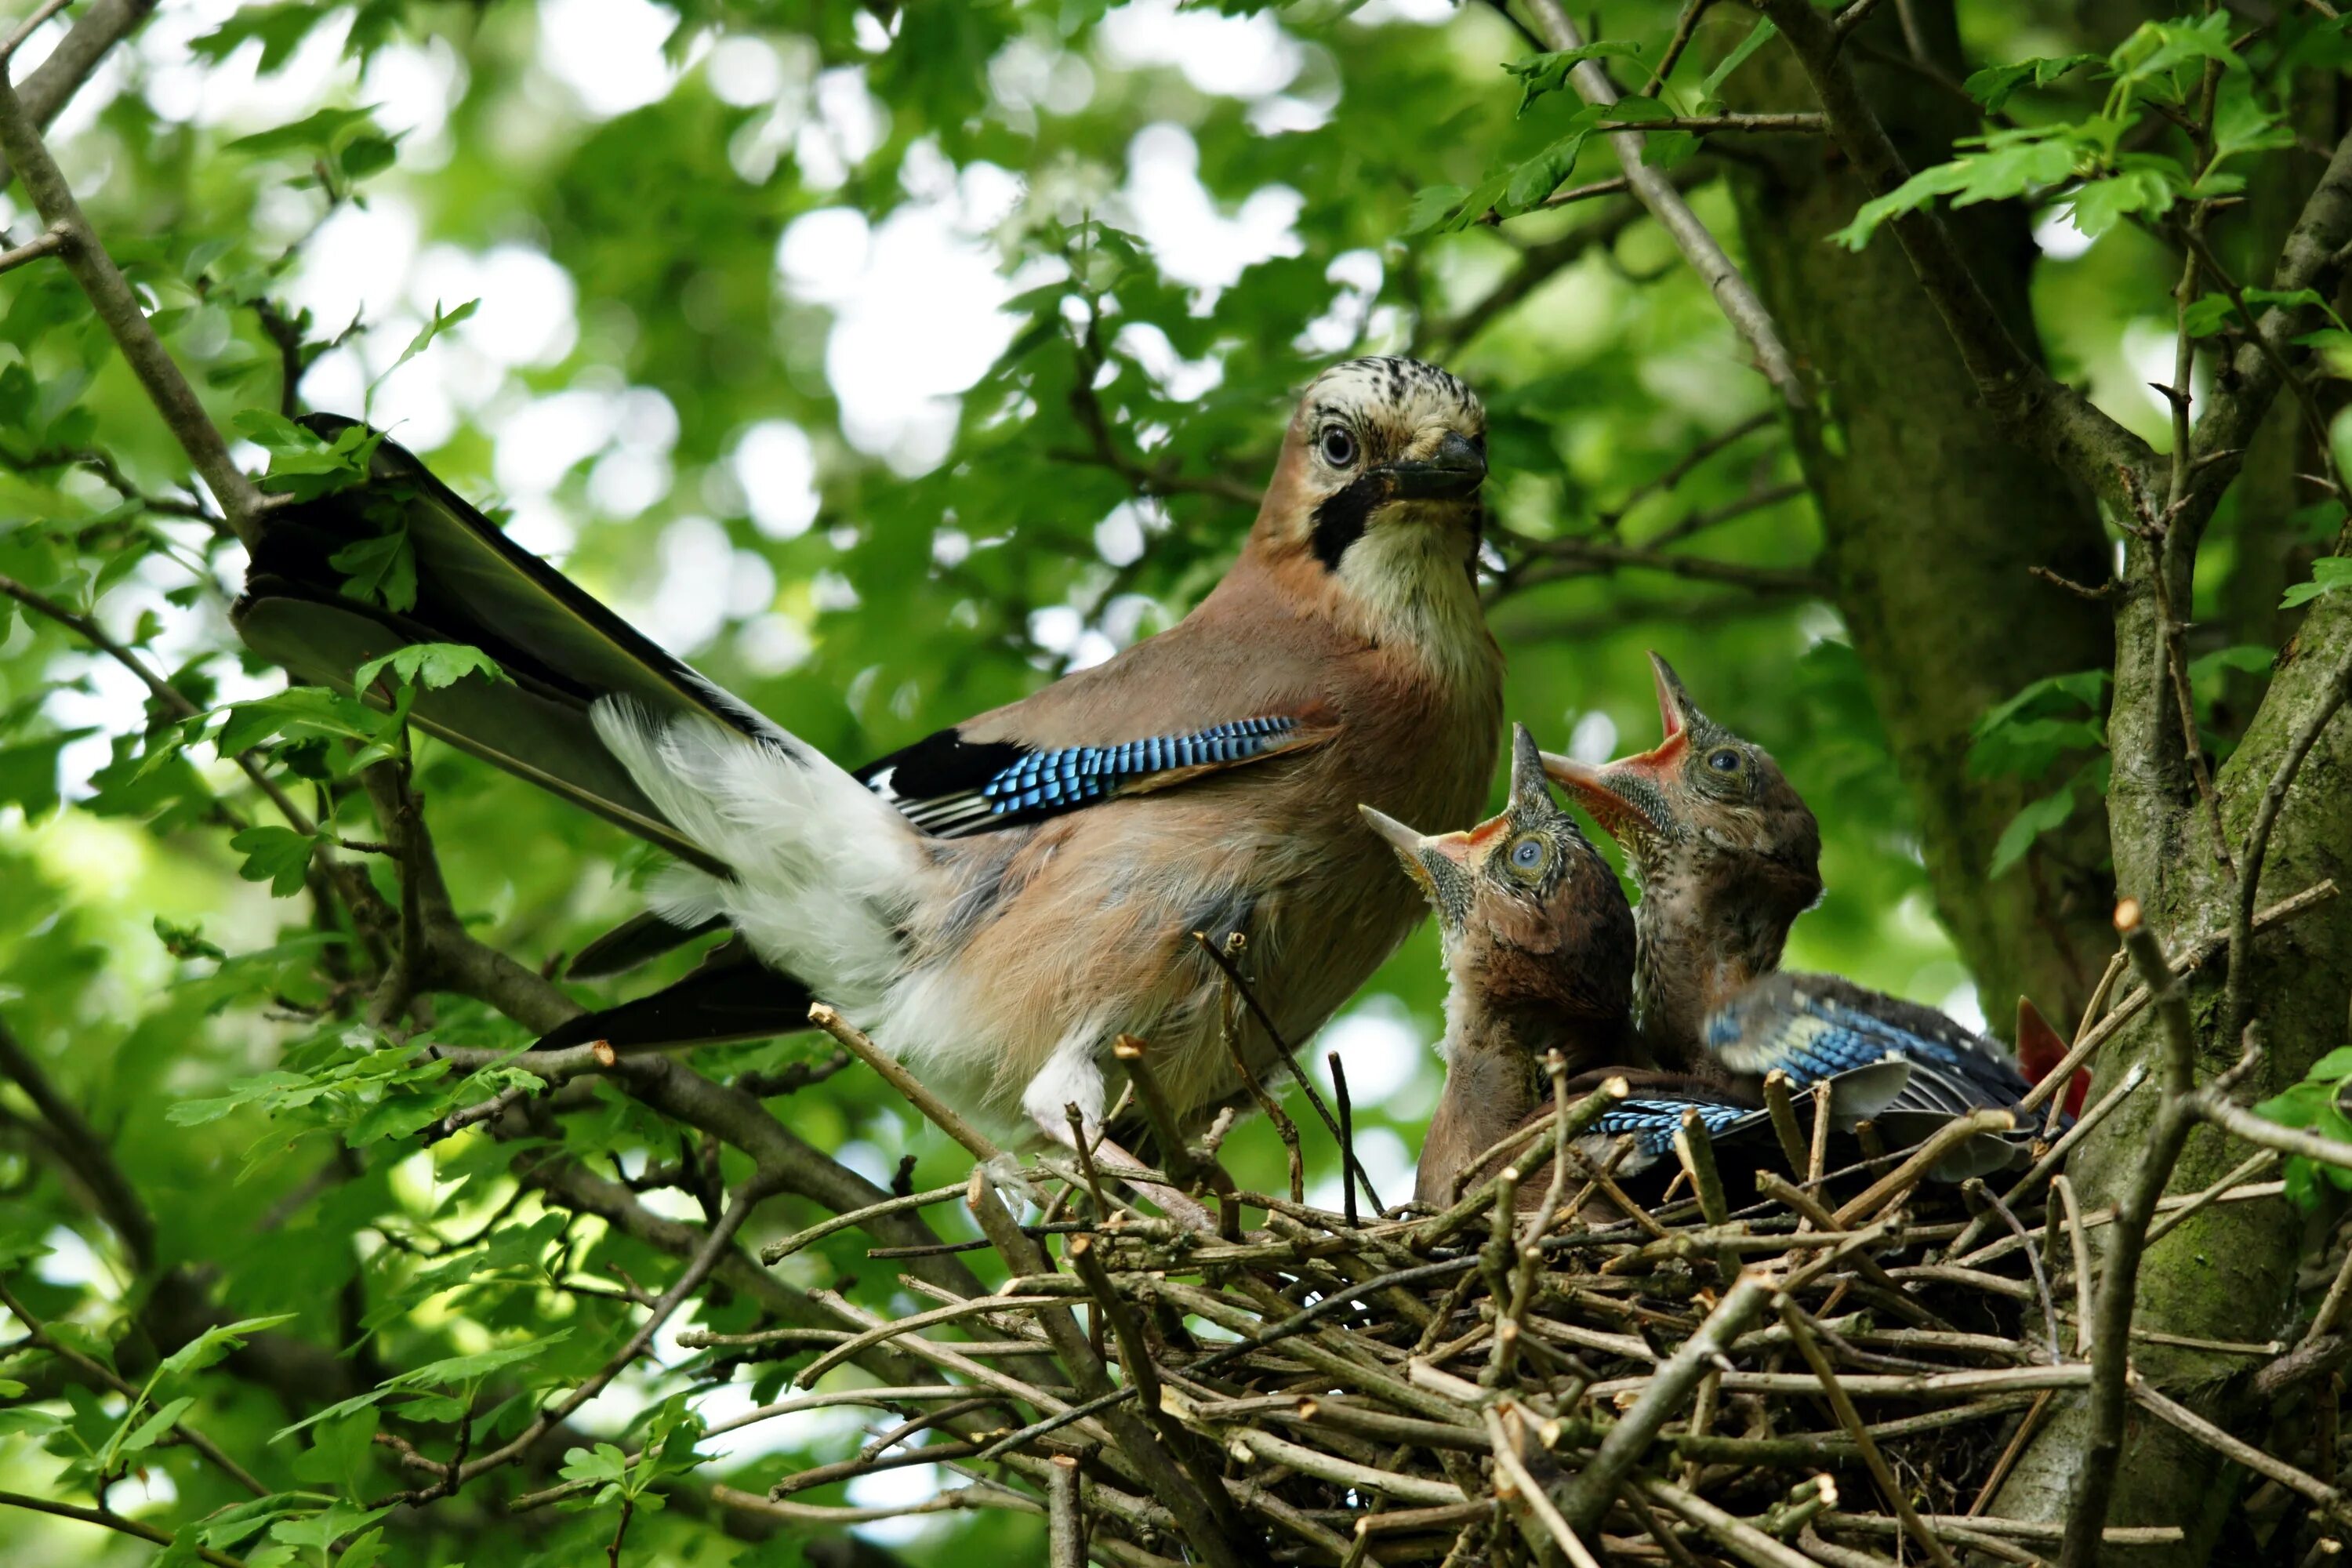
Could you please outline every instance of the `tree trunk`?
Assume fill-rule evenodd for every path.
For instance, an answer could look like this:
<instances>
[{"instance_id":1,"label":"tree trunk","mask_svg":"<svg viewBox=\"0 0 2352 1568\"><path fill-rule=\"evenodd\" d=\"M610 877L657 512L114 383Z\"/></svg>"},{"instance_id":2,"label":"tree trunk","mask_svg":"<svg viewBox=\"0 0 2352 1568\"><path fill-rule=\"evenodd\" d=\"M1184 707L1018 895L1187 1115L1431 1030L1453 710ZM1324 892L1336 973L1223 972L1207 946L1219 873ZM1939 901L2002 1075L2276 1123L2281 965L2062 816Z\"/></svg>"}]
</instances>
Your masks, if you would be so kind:
<instances>
[{"instance_id":1,"label":"tree trunk","mask_svg":"<svg viewBox=\"0 0 2352 1568\"><path fill-rule=\"evenodd\" d=\"M2113 647L2107 609L2030 574L2035 565L2087 584L2109 575L2107 549L2092 500L2053 469L2021 452L1997 430L1901 249L1885 241L1853 255L1825 237L1847 223L1865 193L1820 138L1749 139L1734 185L1751 275L1820 393L1816 408L1792 420L1796 447L1822 519L1836 601L1870 680L1900 774L1915 805L1921 847L1938 912L1977 979L1987 1021L2005 1034L2021 993L2062 1020L2076 1016L2113 947L2105 822L2084 791L2071 818L2000 879L1986 875L1995 844L2021 807L2063 784L2086 758L2066 757L2042 780L1971 777L1967 763L1973 725L1990 708L2042 677L2108 666ZM1887 7L1852 41L1880 114L1915 167L1947 158L1952 139L1976 130L1976 117L1957 89L1885 61L1906 51L1895 8ZM1989 204L1951 216L1954 233L2020 342L2039 353L2026 294L2033 251L2021 209ZM1811 89L1786 49L1767 47L1732 79L1736 109L1768 109L1811 102ZM1960 76L1951 9L1946 0L1923 0L1910 8L1948 82ZM1728 6L1714 12L1724 49L1750 24Z\"/></svg>"},{"instance_id":2,"label":"tree trunk","mask_svg":"<svg viewBox=\"0 0 2352 1568\"><path fill-rule=\"evenodd\" d=\"M2210 1206L2149 1249L2139 1278L2137 1325L2190 1337L2256 1342L2285 1333L2295 1314L2293 1284L2305 1235L2301 1215L2284 1202ZM2245 980L2266 1058L2244 1092L2266 1095L2297 1080L2322 1053L2346 1042L2347 999L2352 999L2352 910L2342 897L2256 942ZM2210 828L2193 797L2162 770L2111 797L2119 886L2140 899L2168 948L2228 928L2234 888L2211 854ZM2284 654L2261 708L2215 783L2231 844L2240 846L2290 742L2352 654L2352 594L2323 596ZM2135 1418L2127 1429L2110 1524L2182 1524L2190 1533L2179 1549L2134 1549L2135 1568L2203 1563L2234 1492L2217 1457L2159 1423ZM2329 878L2352 889L2352 716L2339 712L2310 752L2279 816L2260 880L2260 903L2270 904ZM2084 1444L2083 1403L2062 1400L2004 1486L1994 1512L2054 1521L2065 1516ZM2133 1364L2143 1378L2225 1426L2249 1420L2244 1359L2152 1343L2134 1345ZM2070 1171L2092 1207L2114 1203L2137 1166L2156 1102L2146 1090L2100 1126L2070 1160ZM2155 688L2154 616L2135 604L2121 619L2116 714L2161 712L2171 702ZM2237 1059L2238 1043L2223 1039L2223 967L2217 960L2192 981L2189 998L2200 1032L2200 1078L2210 1077ZM2169 1187L2181 1194L2213 1183L2249 1152L2208 1130L2193 1136ZM2154 1023L2147 1016L2105 1047L2110 1070L2158 1057ZM2118 722L2118 747L2142 739Z\"/></svg>"}]
</instances>

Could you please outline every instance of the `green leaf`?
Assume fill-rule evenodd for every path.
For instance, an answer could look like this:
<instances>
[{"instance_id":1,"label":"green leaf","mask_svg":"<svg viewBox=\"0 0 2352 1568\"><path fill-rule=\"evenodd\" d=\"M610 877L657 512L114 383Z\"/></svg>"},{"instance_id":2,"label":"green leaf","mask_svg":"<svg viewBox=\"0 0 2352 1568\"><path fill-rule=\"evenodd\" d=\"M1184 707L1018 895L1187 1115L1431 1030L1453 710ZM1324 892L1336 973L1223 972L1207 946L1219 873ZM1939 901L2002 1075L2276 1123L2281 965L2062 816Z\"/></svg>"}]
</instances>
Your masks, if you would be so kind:
<instances>
[{"instance_id":1,"label":"green leaf","mask_svg":"<svg viewBox=\"0 0 2352 1568\"><path fill-rule=\"evenodd\" d=\"M478 299L467 300L444 315L437 300L434 305L432 318L417 333L391 365L370 384L371 392L393 373L422 353L444 331L466 321L474 314L479 304Z\"/></svg>"},{"instance_id":2,"label":"green leaf","mask_svg":"<svg viewBox=\"0 0 2352 1568\"><path fill-rule=\"evenodd\" d=\"M2014 93L2027 86L2044 89L2082 66L2102 64L2102 57L2086 53L2033 59L1986 68L1970 74L1963 83L1964 91L1982 104L1989 114L1999 114Z\"/></svg>"},{"instance_id":3,"label":"green leaf","mask_svg":"<svg viewBox=\"0 0 2352 1568\"><path fill-rule=\"evenodd\" d=\"M361 665L352 676L353 689L364 691L389 670L395 683L436 689L447 687L468 675L479 674L494 684L510 679L492 657L467 644L425 643L409 645Z\"/></svg>"},{"instance_id":4,"label":"green leaf","mask_svg":"<svg viewBox=\"0 0 2352 1568\"><path fill-rule=\"evenodd\" d=\"M404 521L391 531L374 538L357 541L331 555L329 564L346 574L345 592L355 598L400 612L415 607L416 590L415 564Z\"/></svg>"},{"instance_id":5,"label":"green leaf","mask_svg":"<svg viewBox=\"0 0 2352 1568\"><path fill-rule=\"evenodd\" d=\"M2320 596L2352 585L2352 557L2330 556L2315 561L2311 581L2288 586L2281 602L2281 608L2294 608L2309 603Z\"/></svg>"},{"instance_id":6,"label":"green leaf","mask_svg":"<svg viewBox=\"0 0 2352 1568\"><path fill-rule=\"evenodd\" d=\"M1731 76L1767 43L1779 36L1777 25L1767 19L1759 19L1737 46L1703 79L1699 95L1710 102L1718 99L1722 88Z\"/></svg>"},{"instance_id":7,"label":"green leaf","mask_svg":"<svg viewBox=\"0 0 2352 1568\"><path fill-rule=\"evenodd\" d=\"M1464 186L1441 184L1421 188L1408 204L1401 234L1406 236L1425 232L1437 226L1457 210L1469 193Z\"/></svg>"},{"instance_id":8,"label":"green leaf","mask_svg":"<svg viewBox=\"0 0 2352 1568\"><path fill-rule=\"evenodd\" d=\"M2280 149L2294 145L2294 132L2282 118L2264 108L2256 96L2251 75L2231 72L2224 75L2217 87L2212 130L2213 163L2242 153Z\"/></svg>"},{"instance_id":9,"label":"green leaf","mask_svg":"<svg viewBox=\"0 0 2352 1568\"><path fill-rule=\"evenodd\" d=\"M209 1367L243 1346L251 1336L294 1321L293 1313L243 1320L209 1328L166 1358L158 1366L156 1377L159 1384Z\"/></svg>"},{"instance_id":10,"label":"green leaf","mask_svg":"<svg viewBox=\"0 0 2352 1568\"><path fill-rule=\"evenodd\" d=\"M370 1408L320 1426L311 1447L292 1462L292 1473L299 1479L337 1488L346 1498L357 1499L366 1495L376 1471L373 1439L380 1424L379 1413Z\"/></svg>"},{"instance_id":11,"label":"green leaf","mask_svg":"<svg viewBox=\"0 0 2352 1568\"><path fill-rule=\"evenodd\" d=\"M1517 113L1523 116L1530 106L1541 97L1566 89L1573 67L1587 60L1613 58L1637 58L1641 52L1640 44L1627 40L1602 40L1570 50L1545 52L1522 62L1507 62L1502 68L1520 80L1521 93Z\"/></svg>"},{"instance_id":12,"label":"green leaf","mask_svg":"<svg viewBox=\"0 0 2352 1568\"><path fill-rule=\"evenodd\" d=\"M226 150L257 156L284 153L303 153L331 156L346 141L375 129L370 110L329 108L320 109L301 120L267 131L253 133L226 142Z\"/></svg>"},{"instance_id":13,"label":"green leaf","mask_svg":"<svg viewBox=\"0 0 2352 1568\"><path fill-rule=\"evenodd\" d=\"M151 1447L169 1431L194 1403L193 1396L183 1396L174 1399L158 1409L134 1430L129 1433L114 1448L118 1457L139 1453Z\"/></svg>"},{"instance_id":14,"label":"green leaf","mask_svg":"<svg viewBox=\"0 0 2352 1568\"><path fill-rule=\"evenodd\" d=\"M2326 1082L2335 1082L2352 1077L2352 1046L2338 1047L2326 1054L2309 1068L2305 1076L2307 1079Z\"/></svg>"},{"instance_id":15,"label":"green leaf","mask_svg":"<svg viewBox=\"0 0 2352 1568\"><path fill-rule=\"evenodd\" d=\"M2087 237L2095 238L2106 233L2126 216L2136 215L2153 222L2167 214L2187 186L2181 167L2167 158L2135 158L2108 176L2086 181L2073 193L2067 205L2074 227Z\"/></svg>"},{"instance_id":16,"label":"green leaf","mask_svg":"<svg viewBox=\"0 0 2352 1568\"><path fill-rule=\"evenodd\" d=\"M2071 784L2022 807L2004 829L1995 846L1986 875L1997 879L2020 862L2039 837L2063 825L2073 812L2075 803Z\"/></svg>"},{"instance_id":17,"label":"green leaf","mask_svg":"<svg viewBox=\"0 0 2352 1568\"><path fill-rule=\"evenodd\" d=\"M229 847L247 856L238 874L247 881L269 881L274 897L288 897L302 889L315 842L308 837L281 826L258 826L245 829L230 837Z\"/></svg>"},{"instance_id":18,"label":"green leaf","mask_svg":"<svg viewBox=\"0 0 2352 1568\"><path fill-rule=\"evenodd\" d=\"M1974 149L1953 160L1921 170L1895 190L1864 204L1850 224L1829 237L1851 249L1861 250L1879 226L1891 218L1924 208L1939 196L1948 197L1953 207L2019 197L2032 191L2060 185L2076 175L2081 160L2096 146L2077 128L2063 125L1996 133L1975 141Z\"/></svg>"},{"instance_id":19,"label":"green leaf","mask_svg":"<svg viewBox=\"0 0 2352 1568\"><path fill-rule=\"evenodd\" d=\"M79 730L9 747L0 747L0 805L14 804L21 806L27 820L40 818L58 805L58 771L59 754L66 745L93 731Z\"/></svg>"}]
</instances>

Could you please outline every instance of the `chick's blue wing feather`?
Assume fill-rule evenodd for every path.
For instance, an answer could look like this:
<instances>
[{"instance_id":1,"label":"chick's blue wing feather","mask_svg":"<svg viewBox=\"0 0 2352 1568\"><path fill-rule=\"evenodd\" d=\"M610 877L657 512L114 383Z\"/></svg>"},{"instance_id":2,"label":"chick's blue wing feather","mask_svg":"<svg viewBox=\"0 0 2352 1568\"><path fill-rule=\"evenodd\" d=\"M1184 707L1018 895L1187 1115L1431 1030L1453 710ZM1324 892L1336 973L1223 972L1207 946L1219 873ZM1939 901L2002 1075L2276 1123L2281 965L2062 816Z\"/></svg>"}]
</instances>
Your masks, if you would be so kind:
<instances>
[{"instance_id":1,"label":"chick's blue wing feather","mask_svg":"<svg viewBox=\"0 0 2352 1568\"><path fill-rule=\"evenodd\" d=\"M1327 731L1289 715L1267 714L1206 725L1200 728L1096 744L1035 748L1014 741L972 741L950 728L866 765L856 776L928 833L952 837L1038 821L1115 798L1173 786L1199 776L1302 749L1325 738Z\"/></svg>"},{"instance_id":2,"label":"chick's blue wing feather","mask_svg":"<svg viewBox=\"0 0 2352 1568\"><path fill-rule=\"evenodd\" d=\"M1859 987L1835 977L1783 973L1757 983L1708 1020L1706 1044L1712 1054L1736 1071L1760 1074L1780 1068L1800 1087L1892 1056L1934 1071L1936 1091L1946 1091L1967 1106L2014 1104L2027 1090L2022 1077L2000 1047L1971 1033L1934 1010Z\"/></svg>"}]
</instances>

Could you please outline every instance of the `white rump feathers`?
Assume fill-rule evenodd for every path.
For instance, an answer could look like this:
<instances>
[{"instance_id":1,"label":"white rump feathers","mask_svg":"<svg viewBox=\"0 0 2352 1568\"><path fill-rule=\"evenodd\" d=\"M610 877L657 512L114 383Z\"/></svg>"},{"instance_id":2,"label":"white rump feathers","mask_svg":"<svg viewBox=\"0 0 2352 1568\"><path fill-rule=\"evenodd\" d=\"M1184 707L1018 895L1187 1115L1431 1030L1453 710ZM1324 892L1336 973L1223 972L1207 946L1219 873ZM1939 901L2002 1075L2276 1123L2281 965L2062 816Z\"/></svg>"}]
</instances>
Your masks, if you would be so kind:
<instances>
[{"instance_id":1,"label":"white rump feathers","mask_svg":"<svg viewBox=\"0 0 2352 1568\"><path fill-rule=\"evenodd\" d=\"M921 897L932 864L911 824L830 760L790 736L757 741L706 719L656 720L631 700L607 697L595 703L592 716L601 740L659 810L678 830L737 872L732 881L682 866L665 872L653 888L653 905L667 920L688 924L723 915L762 958L845 1008L862 1010L877 1005L904 967L898 931Z\"/></svg>"}]
</instances>

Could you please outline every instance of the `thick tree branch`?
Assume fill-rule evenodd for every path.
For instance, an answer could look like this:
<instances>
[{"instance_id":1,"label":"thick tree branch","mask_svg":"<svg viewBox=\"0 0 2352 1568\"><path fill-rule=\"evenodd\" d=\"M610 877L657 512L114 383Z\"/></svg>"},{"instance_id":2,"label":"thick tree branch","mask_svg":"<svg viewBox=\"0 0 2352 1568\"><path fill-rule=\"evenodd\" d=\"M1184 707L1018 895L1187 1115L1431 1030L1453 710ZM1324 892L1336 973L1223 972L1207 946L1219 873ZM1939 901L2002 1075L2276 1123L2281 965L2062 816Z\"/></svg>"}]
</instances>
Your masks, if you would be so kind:
<instances>
[{"instance_id":1,"label":"thick tree branch","mask_svg":"<svg viewBox=\"0 0 2352 1568\"><path fill-rule=\"evenodd\" d=\"M2152 448L2047 372L2018 345L1936 214L1919 208L1893 217L1889 223L1992 413L2011 436L2102 493L2114 494L2118 466L2147 472L2156 460ZM1759 7L1786 38L1822 102L1833 140L1842 147L1872 196L1887 195L1910 177L1911 172L1865 97L1840 47L1843 37L1833 21L1805 0L1756 0Z\"/></svg>"}]
</instances>

